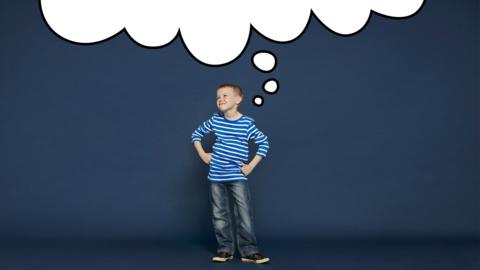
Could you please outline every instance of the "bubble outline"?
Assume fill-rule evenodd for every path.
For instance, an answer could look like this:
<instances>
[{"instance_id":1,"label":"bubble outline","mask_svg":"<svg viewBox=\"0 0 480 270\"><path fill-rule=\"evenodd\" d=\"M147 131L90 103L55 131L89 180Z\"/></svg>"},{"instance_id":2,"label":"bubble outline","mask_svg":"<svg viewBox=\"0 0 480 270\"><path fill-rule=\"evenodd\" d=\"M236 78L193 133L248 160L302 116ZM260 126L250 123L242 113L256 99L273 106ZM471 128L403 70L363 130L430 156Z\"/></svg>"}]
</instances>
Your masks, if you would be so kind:
<instances>
[{"instance_id":1,"label":"bubble outline","mask_svg":"<svg viewBox=\"0 0 480 270\"><path fill-rule=\"evenodd\" d=\"M362 31L369 24L372 14L389 19L402 20L410 18L418 14L423 8L428 0L424 0L419 8L413 14L403 17L395 17L382 14L370 9L369 15L363 26L355 32L350 34L341 34L334 31L324 24L315 14L311 8L310 10L310 14L306 24L301 33L293 39L288 41L277 41L267 37L261 33L250 23L250 28L246 44L241 52L233 59L225 63L216 65L214 64L208 64L203 62L198 59L191 53L182 37L180 27L178 30L176 35L166 44L152 47L141 44L134 39L128 32L125 26L115 34L109 37L99 41L86 43L77 42L69 40L56 33L48 23L44 15L42 7L42 0L38 0L38 5L42 19L52 33L53 32L57 37L63 40L76 45L93 45L105 42L116 37L124 32L128 38L140 47L148 49L159 49L167 46L179 39L190 56L197 62L203 65L211 67L219 67L228 65L240 58L244 53L249 45L253 32L271 42L279 44L284 44L291 43L302 37L311 24L312 17L325 28L330 32L338 36L347 37L354 35Z\"/></svg>"}]
</instances>

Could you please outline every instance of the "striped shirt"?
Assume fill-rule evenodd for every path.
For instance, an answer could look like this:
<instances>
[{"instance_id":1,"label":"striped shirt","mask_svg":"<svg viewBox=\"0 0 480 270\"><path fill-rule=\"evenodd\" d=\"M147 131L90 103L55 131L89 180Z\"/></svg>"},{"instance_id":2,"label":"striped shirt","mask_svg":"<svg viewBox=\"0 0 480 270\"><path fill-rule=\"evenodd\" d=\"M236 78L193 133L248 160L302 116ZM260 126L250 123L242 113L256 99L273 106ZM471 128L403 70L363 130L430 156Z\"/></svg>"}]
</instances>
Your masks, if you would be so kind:
<instances>
[{"instance_id":1,"label":"striped shirt","mask_svg":"<svg viewBox=\"0 0 480 270\"><path fill-rule=\"evenodd\" d=\"M255 120L247 116L243 115L237 120L230 120L224 117L223 113L214 113L213 116L198 126L191 136L192 143L195 141L200 141L207 134L213 131L216 137L216 140L212 148L213 152L209 166L208 180L212 182L246 181L247 177L242 173L241 168L243 164L248 162L248 157L249 151L248 146L248 142L251 138L258 145L258 149L256 155L266 157L269 147L268 137L261 132L255 125Z\"/></svg>"}]
</instances>

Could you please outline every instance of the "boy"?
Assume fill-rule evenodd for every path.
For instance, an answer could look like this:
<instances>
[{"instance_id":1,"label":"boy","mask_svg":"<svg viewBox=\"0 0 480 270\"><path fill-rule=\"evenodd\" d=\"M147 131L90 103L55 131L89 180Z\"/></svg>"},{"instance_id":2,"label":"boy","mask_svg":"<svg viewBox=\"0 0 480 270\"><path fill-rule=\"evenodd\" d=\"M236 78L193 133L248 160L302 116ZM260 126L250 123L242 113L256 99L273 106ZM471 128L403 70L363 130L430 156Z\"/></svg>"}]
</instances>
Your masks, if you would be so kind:
<instances>
[{"instance_id":1,"label":"boy","mask_svg":"<svg viewBox=\"0 0 480 270\"><path fill-rule=\"evenodd\" d=\"M214 113L211 118L201 124L192 134L192 142L199 156L209 167L208 177L210 188L210 198L212 206L214 231L218 243L217 254L211 259L215 262L225 262L232 259L235 249L232 218L229 203L229 193L233 198L236 221L236 232L237 245L243 262L251 262L259 264L268 262L270 259L259 253L252 223L252 212L250 204L250 194L247 182L247 177L267 153L269 148L267 137L255 127L255 120L240 113L238 108L243 99L243 94L240 87L232 84L223 84L218 87L216 102L219 113ZM213 146L213 153L205 153L201 143L201 138L211 131L215 132L216 140ZM248 142L252 138L258 146L255 157L248 164Z\"/></svg>"}]
</instances>

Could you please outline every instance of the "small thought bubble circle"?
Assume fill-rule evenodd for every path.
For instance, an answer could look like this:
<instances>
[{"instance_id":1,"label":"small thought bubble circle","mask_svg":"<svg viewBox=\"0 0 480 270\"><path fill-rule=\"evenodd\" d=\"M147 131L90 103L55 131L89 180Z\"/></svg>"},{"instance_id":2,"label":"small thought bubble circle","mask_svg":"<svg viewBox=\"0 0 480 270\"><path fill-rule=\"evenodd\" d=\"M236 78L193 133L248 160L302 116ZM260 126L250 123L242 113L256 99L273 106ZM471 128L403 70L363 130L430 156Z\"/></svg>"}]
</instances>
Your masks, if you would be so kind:
<instances>
[{"instance_id":1,"label":"small thought bubble circle","mask_svg":"<svg viewBox=\"0 0 480 270\"><path fill-rule=\"evenodd\" d=\"M274 56L271 52L265 51L259 51L254 54L252 58L252 61L255 67L259 70L263 72L269 72L273 70L275 68L276 64L276 60L275 55Z\"/></svg>"},{"instance_id":2,"label":"small thought bubble circle","mask_svg":"<svg viewBox=\"0 0 480 270\"><path fill-rule=\"evenodd\" d=\"M262 106L263 104L263 98L260 96L258 95L253 98L253 103L257 106Z\"/></svg>"},{"instance_id":3,"label":"small thought bubble circle","mask_svg":"<svg viewBox=\"0 0 480 270\"><path fill-rule=\"evenodd\" d=\"M274 79L270 79L266 81L263 86L264 91L268 93L269 94L273 94L277 92L278 88L278 84L277 80Z\"/></svg>"}]
</instances>

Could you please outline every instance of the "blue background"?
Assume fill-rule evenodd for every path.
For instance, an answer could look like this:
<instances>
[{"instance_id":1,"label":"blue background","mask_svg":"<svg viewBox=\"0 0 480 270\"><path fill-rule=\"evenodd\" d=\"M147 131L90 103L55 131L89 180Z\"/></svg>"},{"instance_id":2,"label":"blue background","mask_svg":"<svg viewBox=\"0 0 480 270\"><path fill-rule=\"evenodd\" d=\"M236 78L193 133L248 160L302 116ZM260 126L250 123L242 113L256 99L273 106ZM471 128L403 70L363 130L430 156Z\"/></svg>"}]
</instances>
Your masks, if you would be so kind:
<instances>
[{"instance_id":1,"label":"blue background","mask_svg":"<svg viewBox=\"0 0 480 270\"><path fill-rule=\"evenodd\" d=\"M480 180L479 15L478 1L428 1L415 16L400 21L373 14L367 26L355 36L343 37L329 31L312 17L308 29L296 41L285 44L273 43L254 32L244 53L234 63L221 67L210 67L193 60L178 38L165 48L148 49L138 46L124 33L97 45L78 45L59 39L44 22L37 1L1 1L0 100L0 239L164 239L213 242L206 176L208 168L197 156L190 142L192 131L215 111L215 89L220 83L231 82L241 85L247 94L241 112L256 119L258 127L270 137L271 151L249 177L258 239L305 239L480 238ZM251 55L258 50L271 50L279 61L271 74L260 73L251 63ZM262 83L271 76L281 84L278 93L269 96L261 91ZM266 99L263 107L255 107L250 100L259 93ZM210 149L214 137L204 139L205 148Z\"/></svg>"}]
</instances>

